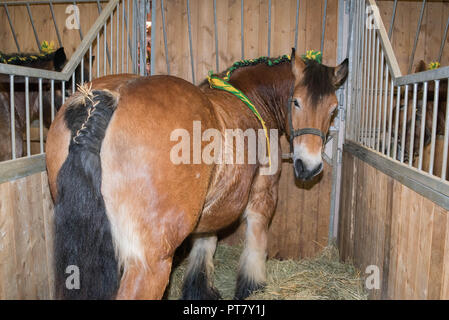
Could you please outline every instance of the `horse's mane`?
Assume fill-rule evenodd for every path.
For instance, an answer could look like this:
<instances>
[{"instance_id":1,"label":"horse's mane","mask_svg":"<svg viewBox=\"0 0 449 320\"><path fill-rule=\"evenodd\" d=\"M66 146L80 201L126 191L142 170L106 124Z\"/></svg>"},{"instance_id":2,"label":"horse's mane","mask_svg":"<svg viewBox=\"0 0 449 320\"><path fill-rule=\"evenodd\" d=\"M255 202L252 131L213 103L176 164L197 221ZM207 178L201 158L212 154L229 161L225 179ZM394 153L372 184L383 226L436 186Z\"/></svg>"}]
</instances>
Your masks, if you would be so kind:
<instances>
[{"instance_id":1,"label":"horse's mane","mask_svg":"<svg viewBox=\"0 0 449 320\"><path fill-rule=\"evenodd\" d=\"M23 65L35 62L43 62L53 60L56 51L49 53L4 53L0 52L0 63L16 65Z\"/></svg>"},{"instance_id":2,"label":"horse's mane","mask_svg":"<svg viewBox=\"0 0 449 320\"><path fill-rule=\"evenodd\" d=\"M332 68L319 63L317 61L309 59L304 59L306 66L302 83L307 89L309 96L312 100L313 105L315 105L321 97L334 93L336 88L335 88L332 76Z\"/></svg>"},{"instance_id":3,"label":"horse's mane","mask_svg":"<svg viewBox=\"0 0 449 320\"><path fill-rule=\"evenodd\" d=\"M278 65L284 62L290 62L291 60L290 55L283 55L276 58L272 58L264 56L260 57L256 59L246 59L235 62L232 66L223 71L219 73L211 74L212 75L217 76L221 78L229 80L230 77L234 71L241 68L263 64L270 66ZM199 86L208 85L208 80L207 78L201 82Z\"/></svg>"}]
</instances>

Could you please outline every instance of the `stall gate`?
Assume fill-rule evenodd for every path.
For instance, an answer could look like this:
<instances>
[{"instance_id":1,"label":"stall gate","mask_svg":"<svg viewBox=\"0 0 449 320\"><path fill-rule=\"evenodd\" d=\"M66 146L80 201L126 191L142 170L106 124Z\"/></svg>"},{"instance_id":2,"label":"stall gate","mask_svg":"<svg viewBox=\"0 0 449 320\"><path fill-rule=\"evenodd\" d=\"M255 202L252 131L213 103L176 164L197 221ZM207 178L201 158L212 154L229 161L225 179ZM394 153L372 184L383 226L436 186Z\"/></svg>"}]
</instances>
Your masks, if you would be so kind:
<instances>
[{"instance_id":1,"label":"stall gate","mask_svg":"<svg viewBox=\"0 0 449 320\"><path fill-rule=\"evenodd\" d=\"M398 2L394 0L389 33L385 28L375 0L358 0L352 2L351 13L350 56L350 72L347 95L347 122L344 149L338 244L342 259L353 261L366 275L371 299L449 299L449 192L448 175L449 101L448 89L449 67L434 68L437 64L430 65L430 70L403 76L390 41ZM407 72L411 73L427 2L422 1L414 23L417 28L408 56ZM441 62L449 22L437 27L443 30L440 50L433 54L434 62Z\"/></svg>"}]
</instances>

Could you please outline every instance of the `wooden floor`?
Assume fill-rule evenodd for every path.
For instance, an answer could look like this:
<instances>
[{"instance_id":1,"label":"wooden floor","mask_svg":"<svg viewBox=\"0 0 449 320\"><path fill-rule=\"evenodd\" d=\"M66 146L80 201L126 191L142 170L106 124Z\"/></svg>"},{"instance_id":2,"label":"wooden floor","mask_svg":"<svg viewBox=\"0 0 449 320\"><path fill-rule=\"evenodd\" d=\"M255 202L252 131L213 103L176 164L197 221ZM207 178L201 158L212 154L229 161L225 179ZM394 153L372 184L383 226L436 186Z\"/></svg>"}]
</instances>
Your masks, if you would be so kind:
<instances>
[{"instance_id":1,"label":"wooden floor","mask_svg":"<svg viewBox=\"0 0 449 320\"><path fill-rule=\"evenodd\" d=\"M380 289L370 290L370 299L449 299L449 225L448 212L422 196L349 153L344 151L342 183L342 193L338 239L338 246L343 260L352 260L363 272L368 265L378 266L380 273Z\"/></svg>"}]
</instances>

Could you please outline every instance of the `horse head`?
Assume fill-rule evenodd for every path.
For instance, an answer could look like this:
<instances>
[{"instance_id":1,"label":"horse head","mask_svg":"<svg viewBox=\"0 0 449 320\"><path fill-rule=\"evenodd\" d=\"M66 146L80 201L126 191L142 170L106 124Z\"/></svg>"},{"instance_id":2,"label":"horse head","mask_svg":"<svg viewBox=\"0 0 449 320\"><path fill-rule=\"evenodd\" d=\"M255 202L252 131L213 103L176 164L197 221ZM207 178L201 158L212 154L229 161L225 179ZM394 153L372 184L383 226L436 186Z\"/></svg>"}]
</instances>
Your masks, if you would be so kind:
<instances>
[{"instance_id":1,"label":"horse head","mask_svg":"<svg viewBox=\"0 0 449 320\"><path fill-rule=\"evenodd\" d=\"M332 120L337 110L338 102L336 95L336 90L345 82L348 72L348 60L343 61L338 67L331 67L323 65L313 60L302 59L299 57L295 58L295 50L293 50L291 55L292 65L292 70L295 78L291 96L288 106L287 129L293 151L293 159L295 176L300 179L304 180L308 180L319 174L323 168L322 153L328 131Z\"/></svg>"}]
</instances>

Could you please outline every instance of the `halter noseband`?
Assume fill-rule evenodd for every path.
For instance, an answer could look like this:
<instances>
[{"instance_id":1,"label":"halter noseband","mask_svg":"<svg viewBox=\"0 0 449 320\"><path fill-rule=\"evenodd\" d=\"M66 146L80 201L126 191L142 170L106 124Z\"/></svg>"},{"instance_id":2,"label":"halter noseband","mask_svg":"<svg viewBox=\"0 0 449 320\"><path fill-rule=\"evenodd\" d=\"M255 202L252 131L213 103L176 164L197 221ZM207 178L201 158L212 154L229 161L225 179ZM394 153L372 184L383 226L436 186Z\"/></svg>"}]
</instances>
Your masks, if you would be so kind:
<instances>
[{"instance_id":1,"label":"halter noseband","mask_svg":"<svg viewBox=\"0 0 449 320\"><path fill-rule=\"evenodd\" d=\"M288 128L290 135L290 155L292 158L293 154L293 142L296 137L308 134L319 136L322 140L323 146L325 145L327 141L326 136L322 131L316 128L308 128L296 129L296 131L293 127L292 120L292 107L291 105L293 101L293 97L294 85L293 85L291 90L290 97L288 100L287 111L288 109L288 122L289 128Z\"/></svg>"}]
</instances>

